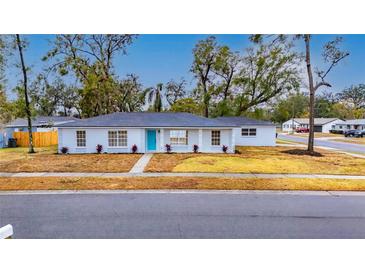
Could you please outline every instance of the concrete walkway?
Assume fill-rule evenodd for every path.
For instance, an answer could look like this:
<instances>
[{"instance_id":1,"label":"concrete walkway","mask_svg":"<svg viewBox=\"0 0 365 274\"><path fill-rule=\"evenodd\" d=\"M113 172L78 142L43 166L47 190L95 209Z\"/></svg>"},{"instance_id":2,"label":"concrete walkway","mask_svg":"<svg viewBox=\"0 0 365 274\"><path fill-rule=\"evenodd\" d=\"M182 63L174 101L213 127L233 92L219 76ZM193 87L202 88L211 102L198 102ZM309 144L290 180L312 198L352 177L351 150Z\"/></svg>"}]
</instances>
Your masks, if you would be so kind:
<instances>
[{"instance_id":1,"label":"concrete walkway","mask_svg":"<svg viewBox=\"0 0 365 274\"><path fill-rule=\"evenodd\" d=\"M270 174L242 173L172 173L168 172L158 173L145 173L141 172L117 173L60 173L56 172L42 173L6 173L2 172L4 173L0 173L0 177L98 177L102 178L121 177L191 177L226 178L263 178L267 179L284 178L299 178L322 179L337 179L360 180L365 180L365 175L343 175L321 174Z\"/></svg>"},{"instance_id":2,"label":"concrete walkway","mask_svg":"<svg viewBox=\"0 0 365 274\"><path fill-rule=\"evenodd\" d=\"M129 172L132 173L142 173L149 162L153 155L154 154L150 154L146 153L147 154L143 154L143 155L135 164Z\"/></svg>"}]
</instances>

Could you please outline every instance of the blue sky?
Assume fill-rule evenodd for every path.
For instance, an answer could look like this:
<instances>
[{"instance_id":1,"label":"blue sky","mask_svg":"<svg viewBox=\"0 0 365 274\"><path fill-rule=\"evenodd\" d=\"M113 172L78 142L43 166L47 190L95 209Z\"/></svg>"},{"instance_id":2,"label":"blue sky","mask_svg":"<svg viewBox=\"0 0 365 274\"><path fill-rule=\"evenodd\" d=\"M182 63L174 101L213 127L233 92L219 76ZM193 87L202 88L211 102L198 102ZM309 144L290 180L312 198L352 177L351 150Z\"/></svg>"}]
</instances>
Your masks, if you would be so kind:
<instances>
[{"instance_id":1,"label":"blue sky","mask_svg":"<svg viewBox=\"0 0 365 274\"><path fill-rule=\"evenodd\" d=\"M205 38L209 35L140 35L128 49L128 55L120 55L115 58L115 71L121 78L129 73L133 73L137 74L142 82L146 87L155 85L160 82L164 83L172 79L178 80L182 77L186 79L190 84L194 82L193 76L189 71L192 61L192 50L197 41ZM365 83L365 35L342 35L344 39L342 47L350 52L350 56L336 67L327 79L333 86L329 91L336 92L353 84ZM51 40L55 37L52 35L24 35L30 43L25 55L27 64L32 67L32 76L36 75L46 65L40 60L50 47ZM248 35L235 35L215 35L219 44L227 45L236 51L242 51L249 46ZM333 35L313 35L312 48L313 65L322 67L321 52L324 43L334 37ZM14 86L20 75L15 69L10 69L8 75L8 85L9 89ZM303 50L303 43L298 40L298 48Z\"/></svg>"}]
</instances>

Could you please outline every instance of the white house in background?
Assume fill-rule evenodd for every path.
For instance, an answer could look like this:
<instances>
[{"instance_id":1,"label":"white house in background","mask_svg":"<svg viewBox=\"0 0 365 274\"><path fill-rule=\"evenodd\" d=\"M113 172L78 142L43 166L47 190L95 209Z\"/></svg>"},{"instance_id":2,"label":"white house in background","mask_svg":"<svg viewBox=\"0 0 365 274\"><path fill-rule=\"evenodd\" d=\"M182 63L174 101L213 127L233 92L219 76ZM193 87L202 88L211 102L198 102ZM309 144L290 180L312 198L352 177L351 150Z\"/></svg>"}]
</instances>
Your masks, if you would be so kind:
<instances>
[{"instance_id":1,"label":"white house in background","mask_svg":"<svg viewBox=\"0 0 365 274\"><path fill-rule=\"evenodd\" d=\"M180 113L164 112L160 113L146 112L139 112L123 113L119 112L76 121L58 126L58 148L60 152L63 147L67 147L69 153L95 153L97 144L103 145L103 153L131 153L133 145L136 145L139 153L154 152L166 152L166 144L171 145L172 152L193 152L193 146L198 145L198 152L215 153L223 153L223 146L229 147L227 152L234 153L236 145L245 143L241 137L237 138L237 131L241 130L241 136L245 136L247 145L254 145L256 139L261 144L266 144L261 138L267 138L267 144L272 145L275 141L275 134L264 134L259 125L247 125L247 133L245 128L230 121L224 121L220 119L211 119L198 116L188 113Z\"/></svg>"},{"instance_id":2,"label":"white house in background","mask_svg":"<svg viewBox=\"0 0 365 274\"><path fill-rule=\"evenodd\" d=\"M236 127L233 130L235 137L235 144L238 146L276 146L276 126L272 122L266 121L251 119L244 117L239 116L237 117L220 117L215 119L227 123L232 124Z\"/></svg>"},{"instance_id":3,"label":"white house in background","mask_svg":"<svg viewBox=\"0 0 365 274\"><path fill-rule=\"evenodd\" d=\"M345 131L350 130L357 130L355 129L361 130L365 130L365 119L353 119L355 120L350 120L342 121L338 123L337 122L332 130L335 132L342 133Z\"/></svg>"},{"instance_id":4,"label":"white house in background","mask_svg":"<svg viewBox=\"0 0 365 274\"><path fill-rule=\"evenodd\" d=\"M315 118L314 121L314 131L316 132L329 133L331 129L334 129L336 124L344 121L340 119L336 118ZM293 131L293 127L294 125L294 130L298 128L309 128L309 118L295 118L287 121L282 124L282 130L288 132L289 132Z\"/></svg>"}]
</instances>

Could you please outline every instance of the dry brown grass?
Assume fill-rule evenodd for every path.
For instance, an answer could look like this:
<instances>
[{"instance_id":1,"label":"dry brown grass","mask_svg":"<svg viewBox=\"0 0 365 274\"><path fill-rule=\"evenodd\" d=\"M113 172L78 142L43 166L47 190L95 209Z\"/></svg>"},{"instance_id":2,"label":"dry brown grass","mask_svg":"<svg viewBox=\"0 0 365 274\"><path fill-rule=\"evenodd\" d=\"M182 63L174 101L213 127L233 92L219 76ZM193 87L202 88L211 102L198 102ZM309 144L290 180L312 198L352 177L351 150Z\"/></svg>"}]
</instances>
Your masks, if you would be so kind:
<instances>
[{"instance_id":1,"label":"dry brown grass","mask_svg":"<svg viewBox=\"0 0 365 274\"><path fill-rule=\"evenodd\" d=\"M342 190L343 191L365 191L365 180L349 180L327 179L290 179L286 178L280 179L246 179L224 178L207 178L185 177L129 177L107 178L99 178L91 177L87 178L67 177L52 177L12 178L0 177L0 191L23 190L131 190L154 189L195 189L218 190L311 190L334 191Z\"/></svg>"},{"instance_id":2,"label":"dry brown grass","mask_svg":"<svg viewBox=\"0 0 365 274\"><path fill-rule=\"evenodd\" d=\"M330 137L336 137L339 135L337 134L329 133L315 132L314 135L315 138ZM309 135L309 133L295 133L294 136L303 137L308 137Z\"/></svg>"},{"instance_id":3,"label":"dry brown grass","mask_svg":"<svg viewBox=\"0 0 365 274\"><path fill-rule=\"evenodd\" d=\"M155 153L145 169L146 172L171 172L175 166L182 162L183 161L192 157L195 157L202 154L185 153L177 154L173 153L169 154Z\"/></svg>"},{"instance_id":4,"label":"dry brown grass","mask_svg":"<svg viewBox=\"0 0 365 274\"><path fill-rule=\"evenodd\" d=\"M26 148L4 149L0 149L0 172L125 172L129 171L141 156L137 154L76 154L68 155L56 154L56 150L54 146L48 148L36 149L37 153L33 154L28 154Z\"/></svg>"},{"instance_id":5,"label":"dry brown grass","mask_svg":"<svg viewBox=\"0 0 365 274\"><path fill-rule=\"evenodd\" d=\"M358 158L325 150L316 150L322 154L322 157L315 157L307 155L288 154L294 149L291 147L239 147L240 154L188 154L184 155L178 154L160 154L154 155L145 171L154 172L226 172L249 173L295 173L318 174L340 174L365 175L365 159Z\"/></svg>"}]
</instances>

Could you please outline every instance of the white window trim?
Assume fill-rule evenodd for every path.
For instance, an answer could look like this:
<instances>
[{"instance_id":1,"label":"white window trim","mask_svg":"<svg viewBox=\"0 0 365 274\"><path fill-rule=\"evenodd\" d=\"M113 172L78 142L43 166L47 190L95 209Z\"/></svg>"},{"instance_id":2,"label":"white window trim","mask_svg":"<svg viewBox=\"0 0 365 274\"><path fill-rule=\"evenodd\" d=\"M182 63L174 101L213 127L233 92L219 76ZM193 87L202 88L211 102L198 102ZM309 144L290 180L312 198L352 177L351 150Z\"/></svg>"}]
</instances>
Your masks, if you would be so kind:
<instances>
[{"instance_id":1,"label":"white window trim","mask_svg":"<svg viewBox=\"0 0 365 274\"><path fill-rule=\"evenodd\" d=\"M76 130L76 148L79 149L86 149L87 147L86 131L87 130ZM77 132L81 131L79 132L84 131L85 133L85 146L78 146L78 141Z\"/></svg>"},{"instance_id":2,"label":"white window trim","mask_svg":"<svg viewBox=\"0 0 365 274\"><path fill-rule=\"evenodd\" d=\"M169 137L170 145L174 147L187 147L189 144L189 134L188 130L175 130L173 129L169 131ZM171 131L185 131L185 137L180 138L182 139L186 139L186 144L175 144L171 142ZM179 136L178 139L180 139Z\"/></svg>"},{"instance_id":3,"label":"white window trim","mask_svg":"<svg viewBox=\"0 0 365 274\"><path fill-rule=\"evenodd\" d=\"M107 149L123 149L128 148L128 130L122 129L115 129L111 130L111 129L107 131L108 136L107 145L108 143ZM117 141L118 139L118 132L121 131L126 131L127 133L127 145L125 146L109 146L109 132L112 131L116 131L117 133Z\"/></svg>"},{"instance_id":4,"label":"white window trim","mask_svg":"<svg viewBox=\"0 0 365 274\"><path fill-rule=\"evenodd\" d=\"M221 130L212 130L210 136L211 134L210 139L210 146L213 147L221 147L222 145L222 141L221 143L222 139L222 135L221 132L222 134ZM220 132L219 139L220 144L218 145L213 145L212 142L213 141L212 134L213 131L218 131Z\"/></svg>"},{"instance_id":5,"label":"white window trim","mask_svg":"<svg viewBox=\"0 0 365 274\"><path fill-rule=\"evenodd\" d=\"M258 134L257 133L258 129L255 127L245 127L243 128L242 127L240 132L241 138L256 138ZM256 135L246 135L248 136L242 135L242 129L252 129L256 129Z\"/></svg>"}]
</instances>

